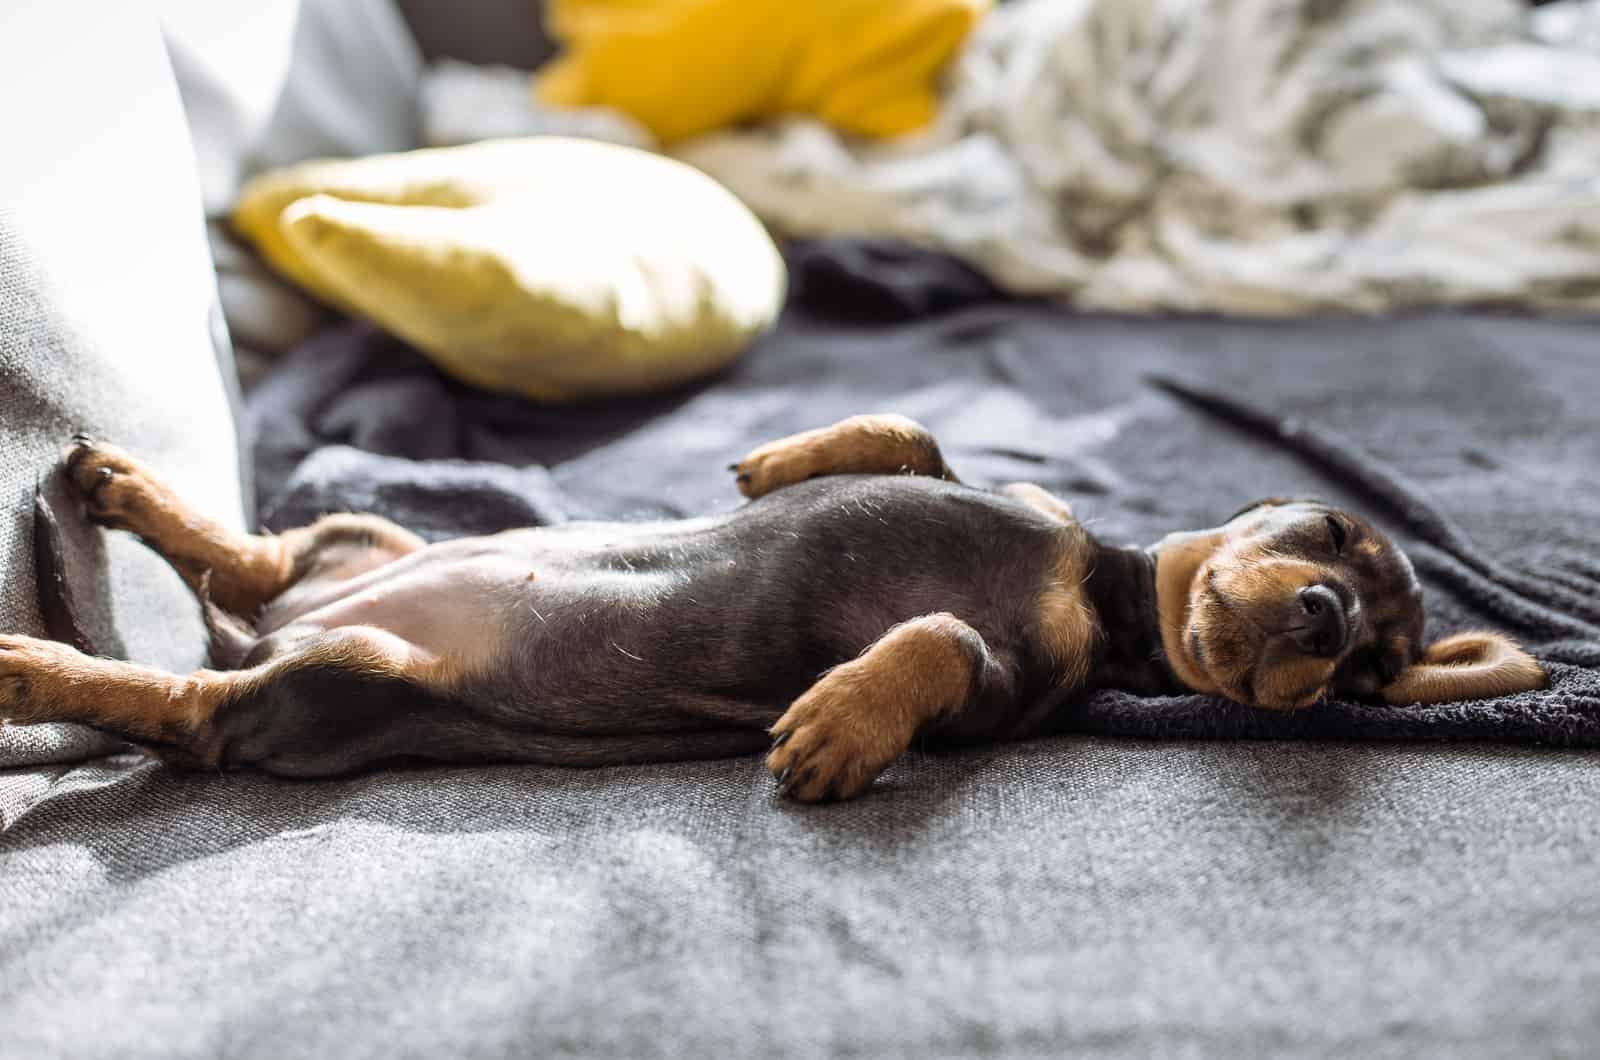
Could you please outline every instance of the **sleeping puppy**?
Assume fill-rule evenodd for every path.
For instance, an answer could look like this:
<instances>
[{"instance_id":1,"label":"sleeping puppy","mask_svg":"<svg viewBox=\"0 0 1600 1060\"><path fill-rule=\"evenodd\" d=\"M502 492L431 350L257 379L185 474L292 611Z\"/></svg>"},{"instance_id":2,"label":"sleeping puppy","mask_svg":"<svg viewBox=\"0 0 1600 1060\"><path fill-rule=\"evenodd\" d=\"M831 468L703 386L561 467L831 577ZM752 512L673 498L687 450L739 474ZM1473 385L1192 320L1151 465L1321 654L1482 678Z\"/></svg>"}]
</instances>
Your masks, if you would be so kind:
<instances>
[{"instance_id":1,"label":"sleeping puppy","mask_svg":"<svg viewBox=\"0 0 1600 1060\"><path fill-rule=\"evenodd\" d=\"M66 454L63 471L94 522L131 531L164 556L199 596L211 635L212 668L184 675L94 656L74 617L48 506L35 505L42 609L54 640L0 637L0 715L16 723L78 721L122 736L183 767L254 767L293 778L326 776L398 759L592 765L739 754L764 749L781 791L804 802L855 797L914 740L949 743L1019 738L1050 729L1093 689L1213 693L1270 710L1302 709L1328 696L1378 697L1395 704L1493 696L1543 685L1535 660L1497 634L1461 634L1424 647L1421 591L1409 561L1389 540L1359 517L1314 502L1264 500L1214 529L1173 534L1147 550L1097 542L1055 497L1027 483L989 492L958 484L927 431L900 416L864 416L764 445L732 468L750 503L726 515L653 523L579 523L431 544L376 516L334 515L276 536L239 534L197 515L133 457L80 436Z\"/></svg>"}]
</instances>

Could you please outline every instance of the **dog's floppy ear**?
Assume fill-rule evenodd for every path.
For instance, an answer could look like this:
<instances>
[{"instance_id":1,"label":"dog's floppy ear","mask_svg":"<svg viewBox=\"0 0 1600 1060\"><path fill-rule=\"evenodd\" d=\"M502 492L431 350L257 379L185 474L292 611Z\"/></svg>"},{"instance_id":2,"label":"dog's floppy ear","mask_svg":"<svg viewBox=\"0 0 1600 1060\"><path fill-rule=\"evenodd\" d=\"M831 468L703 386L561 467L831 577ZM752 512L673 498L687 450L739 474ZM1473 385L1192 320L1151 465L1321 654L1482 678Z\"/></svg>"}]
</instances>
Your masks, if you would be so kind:
<instances>
[{"instance_id":1,"label":"dog's floppy ear","mask_svg":"<svg viewBox=\"0 0 1600 1060\"><path fill-rule=\"evenodd\" d=\"M1382 690L1383 699L1393 705L1424 704L1487 698L1543 688L1546 680L1544 671L1537 661L1508 638L1498 634L1482 632L1466 632L1447 637L1428 646L1419 660L1401 672L1399 676Z\"/></svg>"}]
</instances>

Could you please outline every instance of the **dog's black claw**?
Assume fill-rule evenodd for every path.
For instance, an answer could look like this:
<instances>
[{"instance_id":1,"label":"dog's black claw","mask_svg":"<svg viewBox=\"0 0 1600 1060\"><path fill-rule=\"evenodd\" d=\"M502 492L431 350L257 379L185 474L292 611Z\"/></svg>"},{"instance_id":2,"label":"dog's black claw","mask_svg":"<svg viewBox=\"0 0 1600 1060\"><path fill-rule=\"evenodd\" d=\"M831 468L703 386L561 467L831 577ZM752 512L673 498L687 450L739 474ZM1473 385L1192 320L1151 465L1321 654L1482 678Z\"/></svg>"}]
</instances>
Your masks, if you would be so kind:
<instances>
[{"instance_id":1,"label":"dog's black claw","mask_svg":"<svg viewBox=\"0 0 1600 1060\"><path fill-rule=\"evenodd\" d=\"M742 473L736 476L736 482L740 484L744 484L749 482L751 477L749 473Z\"/></svg>"},{"instance_id":2,"label":"dog's black claw","mask_svg":"<svg viewBox=\"0 0 1600 1060\"><path fill-rule=\"evenodd\" d=\"M793 729L777 734L770 745L772 750L780 749L793 736Z\"/></svg>"},{"instance_id":3,"label":"dog's black claw","mask_svg":"<svg viewBox=\"0 0 1600 1060\"><path fill-rule=\"evenodd\" d=\"M776 778L776 783L777 791L780 796L786 793L788 785L794 767L787 767L778 774Z\"/></svg>"},{"instance_id":4,"label":"dog's black claw","mask_svg":"<svg viewBox=\"0 0 1600 1060\"><path fill-rule=\"evenodd\" d=\"M81 461L92 451L91 444L84 442L75 441L69 451L65 453L63 464L64 469L69 476L73 475Z\"/></svg>"},{"instance_id":5,"label":"dog's black claw","mask_svg":"<svg viewBox=\"0 0 1600 1060\"><path fill-rule=\"evenodd\" d=\"M105 486L109 485L116 476L111 468L102 466L95 470L95 477L92 483L88 488L83 498L86 508L98 505L101 492Z\"/></svg>"},{"instance_id":6,"label":"dog's black claw","mask_svg":"<svg viewBox=\"0 0 1600 1060\"><path fill-rule=\"evenodd\" d=\"M741 465L738 461L727 465L727 470L732 471L738 471Z\"/></svg>"},{"instance_id":7,"label":"dog's black claw","mask_svg":"<svg viewBox=\"0 0 1600 1060\"><path fill-rule=\"evenodd\" d=\"M71 441L77 445L82 446L89 446L94 444L94 437L83 431L77 431L71 437Z\"/></svg>"},{"instance_id":8,"label":"dog's black claw","mask_svg":"<svg viewBox=\"0 0 1600 1060\"><path fill-rule=\"evenodd\" d=\"M814 769L806 768L799 771L782 786L781 793L786 796L795 790L804 786L814 777Z\"/></svg>"}]
</instances>

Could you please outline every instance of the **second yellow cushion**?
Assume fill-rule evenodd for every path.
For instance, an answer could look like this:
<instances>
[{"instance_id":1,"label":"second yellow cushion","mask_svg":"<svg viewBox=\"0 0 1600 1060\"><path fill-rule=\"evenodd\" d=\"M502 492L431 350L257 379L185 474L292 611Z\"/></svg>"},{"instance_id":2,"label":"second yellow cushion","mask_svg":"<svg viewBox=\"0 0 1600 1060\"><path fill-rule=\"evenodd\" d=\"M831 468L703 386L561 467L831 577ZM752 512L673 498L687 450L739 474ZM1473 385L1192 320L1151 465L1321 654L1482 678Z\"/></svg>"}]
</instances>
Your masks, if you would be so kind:
<instances>
[{"instance_id":1,"label":"second yellow cushion","mask_svg":"<svg viewBox=\"0 0 1600 1060\"><path fill-rule=\"evenodd\" d=\"M565 52L538 75L535 92L544 103L563 106L610 106L629 114L667 143L741 122L790 114L810 114L847 133L878 137L898 136L924 126L936 113L936 78L990 4L990 0L553 0L548 9L551 30L563 43Z\"/></svg>"}]
</instances>

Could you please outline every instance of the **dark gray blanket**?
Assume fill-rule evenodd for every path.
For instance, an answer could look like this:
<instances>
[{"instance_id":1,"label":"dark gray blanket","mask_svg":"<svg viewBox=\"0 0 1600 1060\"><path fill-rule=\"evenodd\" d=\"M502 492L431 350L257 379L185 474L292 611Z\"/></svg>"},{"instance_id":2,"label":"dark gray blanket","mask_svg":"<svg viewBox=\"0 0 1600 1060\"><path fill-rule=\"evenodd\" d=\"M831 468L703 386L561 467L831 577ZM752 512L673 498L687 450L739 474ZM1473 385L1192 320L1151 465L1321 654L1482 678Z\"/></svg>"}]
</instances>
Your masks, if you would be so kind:
<instances>
[{"instance_id":1,"label":"dark gray blanket","mask_svg":"<svg viewBox=\"0 0 1600 1060\"><path fill-rule=\"evenodd\" d=\"M802 300L780 329L725 378L667 397L598 409L542 411L461 391L395 344L362 332L333 335L285 365L253 399L264 449L263 512L279 527L333 506L380 510L433 536L581 516L688 514L738 503L723 466L759 440L865 409L898 408L932 425L965 478L1031 478L1063 492L1101 535L1137 541L1215 520L1260 493L1316 493L1360 507L1406 539L1427 579L1435 632L1478 623L1511 630L1552 663L1553 688L1539 697L1400 714L1335 705L1291 722L1207 700L1095 699L1077 723L1100 732L1385 737L1387 742L1137 739L1074 735L945 755L907 755L859 802L813 809L776 803L758 758L584 771L549 768L413 769L310 785L252 775L184 776L129 756L26 779L41 799L0 838L0 1055L124 1057L993 1056L1584 1056L1600 1036L1600 752L1500 743L1395 742L1402 735L1593 743L1599 493L1593 324L1474 315L1272 325L1115 319L988 301L980 281L930 260L859 246L815 249L802 263ZM1196 382L1246 407L1209 410L1147 383L1152 371Z\"/></svg>"}]
</instances>

